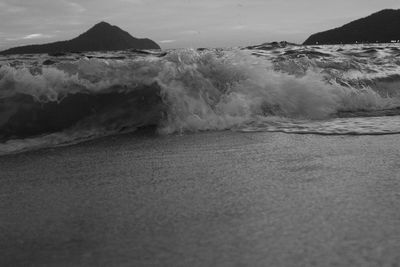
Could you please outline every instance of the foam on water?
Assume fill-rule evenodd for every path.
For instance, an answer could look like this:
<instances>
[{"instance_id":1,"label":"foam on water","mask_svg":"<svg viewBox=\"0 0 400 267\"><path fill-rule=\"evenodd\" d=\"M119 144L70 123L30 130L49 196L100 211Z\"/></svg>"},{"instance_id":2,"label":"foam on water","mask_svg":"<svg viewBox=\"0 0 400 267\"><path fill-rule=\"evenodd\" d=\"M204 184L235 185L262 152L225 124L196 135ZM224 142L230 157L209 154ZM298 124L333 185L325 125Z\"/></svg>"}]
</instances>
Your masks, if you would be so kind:
<instances>
[{"instance_id":1,"label":"foam on water","mask_svg":"<svg viewBox=\"0 0 400 267\"><path fill-rule=\"evenodd\" d=\"M130 131L143 126L155 125L160 133L167 134L178 132L213 130L272 131L331 134L371 134L398 133L400 128L397 116L400 112L400 62L394 55L400 51L394 45L372 47L352 46L310 47L290 46L268 49L264 46L249 49L200 50L187 49L156 53L123 52L87 55L68 55L62 59L54 58L44 64L50 57L44 55L19 58L0 58L0 138L4 141L0 145L0 153L7 153L29 149L70 143L106 135ZM377 120L370 116L381 116Z\"/></svg>"},{"instance_id":2,"label":"foam on water","mask_svg":"<svg viewBox=\"0 0 400 267\"><path fill-rule=\"evenodd\" d=\"M368 117L338 118L326 120L311 121L309 120L295 120L279 118L270 118L253 122L239 129L239 131L248 132L261 132L261 131L290 133L301 134L341 135L375 135L396 134L400 134L400 116L393 117L391 116L387 116L383 117Z\"/></svg>"}]
</instances>

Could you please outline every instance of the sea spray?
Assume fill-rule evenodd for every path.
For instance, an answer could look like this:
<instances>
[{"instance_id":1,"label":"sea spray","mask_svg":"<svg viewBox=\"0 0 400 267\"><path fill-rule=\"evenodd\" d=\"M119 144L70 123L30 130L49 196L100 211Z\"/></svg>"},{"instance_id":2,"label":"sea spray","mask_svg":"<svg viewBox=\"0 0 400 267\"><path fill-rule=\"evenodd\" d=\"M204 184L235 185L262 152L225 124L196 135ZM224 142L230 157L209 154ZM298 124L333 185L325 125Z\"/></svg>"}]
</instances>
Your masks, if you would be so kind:
<instances>
[{"instance_id":1,"label":"sea spray","mask_svg":"<svg viewBox=\"0 0 400 267\"><path fill-rule=\"evenodd\" d=\"M309 48L289 47L266 51L261 49L194 50L190 49L172 50L160 55L154 54L136 56L131 55L125 59L108 59L104 56L76 57L61 60L50 66L42 65L33 59L22 64L13 64L9 58L3 58L0 70L0 136L4 153L35 147L53 146L106 135L132 131L140 127L154 125L160 133L231 129L248 131L250 126L266 130L282 128L288 129L332 120L345 114L349 117L365 116L381 110L380 115L395 115L400 105L398 90L399 62L389 56L394 50L388 49L371 57L365 58L353 51L344 50L339 52L333 48ZM36 59L44 61L46 57L41 56Z\"/></svg>"}]
</instances>

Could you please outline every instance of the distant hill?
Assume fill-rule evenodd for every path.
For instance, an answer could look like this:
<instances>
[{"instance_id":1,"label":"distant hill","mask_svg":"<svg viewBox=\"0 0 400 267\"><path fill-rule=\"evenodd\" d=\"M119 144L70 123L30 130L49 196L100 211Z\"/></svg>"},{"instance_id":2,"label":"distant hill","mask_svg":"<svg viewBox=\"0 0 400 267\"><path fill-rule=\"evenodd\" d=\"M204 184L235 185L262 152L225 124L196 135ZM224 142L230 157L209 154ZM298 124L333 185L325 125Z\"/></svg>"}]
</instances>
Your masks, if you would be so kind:
<instances>
[{"instance_id":1,"label":"distant hill","mask_svg":"<svg viewBox=\"0 0 400 267\"><path fill-rule=\"evenodd\" d=\"M369 16L349 23L341 27L311 35L303 44L305 45L322 44L334 44L371 43L387 43L393 40L400 40L400 10L386 9Z\"/></svg>"},{"instance_id":2,"label":"distant hill","mask_svg":"<svg viewBox=\"0 0 400 267\"><path fill-rule=\"evenodd\" d=\"M128 32L124 31L117 26L113 26L105 22L100 22L86 32L71 40L38 45L30 45L12 48L0 52L0 54L23 54L46 53L71 52L74 51L102 51L123 50L132 48L135 49L160 49L159 45L149 39L138 39L131 36Z\"/></svg>"},{"instance_id":3,"label":"distant hill","mask_svg":"<svg viewBox=\"0 0 400 267\"><path fill-rule=\"evenodd\" d=\"M292 43L285 41L281 41L279 42L275 41L273 42L268 42L258 45L254 45L246 47L244 48L249 49L253 49L266 50L270 50L278 48L284 48L288 46L298 46L298 44Z\"/></svg>"}]
</instances>

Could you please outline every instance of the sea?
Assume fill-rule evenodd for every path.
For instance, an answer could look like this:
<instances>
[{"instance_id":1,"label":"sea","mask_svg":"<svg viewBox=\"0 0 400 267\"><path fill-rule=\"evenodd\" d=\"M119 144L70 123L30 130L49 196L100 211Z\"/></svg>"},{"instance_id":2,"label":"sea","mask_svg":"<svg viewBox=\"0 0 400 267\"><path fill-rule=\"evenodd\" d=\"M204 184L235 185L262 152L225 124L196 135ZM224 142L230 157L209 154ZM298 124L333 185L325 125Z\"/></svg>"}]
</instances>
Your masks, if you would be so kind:
<instances>
[{"instance_id":1,"label":"sea","mask_svg":"<svg viewBox=\"0 0 400 267\"><path fill-rule=\"evenodd\" d=\"M251 47L215 49L137 50L132 51L6 56L0 60L0 266L354 266L398 266L400 246L400 142L400 44L301 46L285 43L270 43Z\"/></svg>"},{"instance_id":2,"label":"sea","mask_svg":"<svg viewBox=\"0 0 400 267\"><path fill-rule=\"evenodd\" d=\"M400 44L375 44L304 46L282 42L265 44L248 47L159 50L130 50L124 51L28 55L0 56L0 156L43 148L63 146L111 135L115 136L144 129L161 136L168 135L195 134L206 131L258 132L279 132L295 134L342 135L383 135L400 133Z\"/></svg>"}]
</instances>

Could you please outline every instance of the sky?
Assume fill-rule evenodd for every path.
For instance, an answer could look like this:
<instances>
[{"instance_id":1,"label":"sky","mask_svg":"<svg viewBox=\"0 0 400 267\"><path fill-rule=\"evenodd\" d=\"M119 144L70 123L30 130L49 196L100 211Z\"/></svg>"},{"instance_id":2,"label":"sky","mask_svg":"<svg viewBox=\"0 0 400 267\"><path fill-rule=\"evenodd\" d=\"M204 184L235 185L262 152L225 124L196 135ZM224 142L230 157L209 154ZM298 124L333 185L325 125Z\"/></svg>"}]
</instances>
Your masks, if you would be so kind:
<instances>
[{"instance_id":1,"label":"sky","mask_svg":"<svg viewBox=\"0 0 400 267\"><path fill-rule=\"evenodd\" d=\"M381 0L377 1L355 0L198 0L64 0L0 0L0 50L19 45L38 44L71 39L84 32L97 23L103 21L116 25L138 38L149 38L157 42L162 48L246 46L266 42L286 40L290 42L301 43L311 34L340 26L354 20L386 8L400 9L400 0Z\"/></svg>"}]
</instances>

